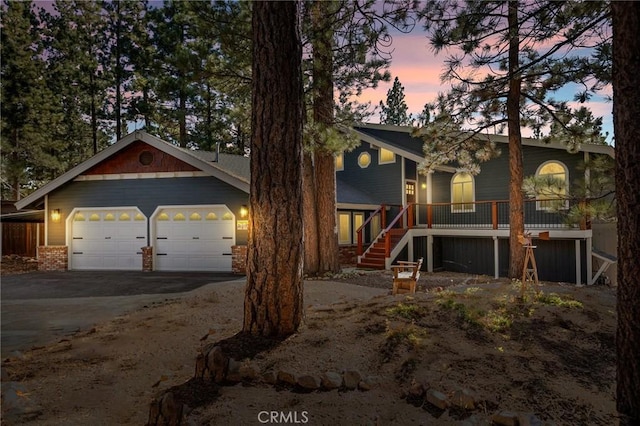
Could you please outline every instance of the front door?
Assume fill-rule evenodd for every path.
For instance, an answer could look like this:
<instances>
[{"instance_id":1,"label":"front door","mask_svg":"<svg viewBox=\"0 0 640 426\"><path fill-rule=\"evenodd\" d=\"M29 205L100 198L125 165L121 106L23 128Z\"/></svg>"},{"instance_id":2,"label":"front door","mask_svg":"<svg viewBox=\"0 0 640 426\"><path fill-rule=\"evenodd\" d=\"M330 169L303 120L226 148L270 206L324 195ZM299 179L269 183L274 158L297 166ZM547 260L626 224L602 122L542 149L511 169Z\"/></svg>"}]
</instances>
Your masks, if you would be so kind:
<instances>
[{"instance_id":1,"label":"front door","mask_svg":"<svg viewBox=\"0 0 640 426\"><path fill-rule=\"evenodd\" d=\"M405 184L405 188L406 202L407 205L416 202L416 181L410 180L406 180Z\"/></svg>"}]
</instances>

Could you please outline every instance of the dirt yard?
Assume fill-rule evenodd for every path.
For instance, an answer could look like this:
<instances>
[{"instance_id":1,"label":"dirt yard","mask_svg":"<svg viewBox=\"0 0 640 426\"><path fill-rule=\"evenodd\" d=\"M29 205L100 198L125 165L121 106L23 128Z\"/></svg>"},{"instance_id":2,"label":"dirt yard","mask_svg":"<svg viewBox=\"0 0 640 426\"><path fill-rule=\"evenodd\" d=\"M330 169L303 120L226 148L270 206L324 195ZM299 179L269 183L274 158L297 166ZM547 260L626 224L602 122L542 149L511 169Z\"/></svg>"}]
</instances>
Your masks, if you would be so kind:
<instances>
[{"instance_id":1,"label":"dirt yard","mask_svg":"<svg viewBox=\"0 0 640 426\"><path fill-rule=\"evenodd\" d=\"M221 387L207 405L193 408L187 419L194 425L259 425L274 412L291 420L314 425L490 424L491 416L505 410L531 414L550 425L609 425L615 423L615 290L607 287L580 287L545 283L538 295L529 288L522 299L518 282L457 274L424 274L418 293L412 296L390 296L391 278L388 273L363 274L348 274L329 280L306 281L305 288L306 318L302 329L275 348L248 361L261 372L287 371L297 375L354 370L374 381L373 390L302 391L269 385L261 381ZM22 357L2 360L3 382L14 381L21 387L18 396L28 408L18 415L3 412L3 424L56 425L138 425L146 423L150 401L163 391L193 377L196 355L203 345L235 335L242 327L243 285L229 284L203 287L184 299L167 301L130 314L47 347L26 351ZM437 390L449 399L463 388L475 398L474 408L441 410L424 401L425 389Z\"/></svg>"}]
</instances>

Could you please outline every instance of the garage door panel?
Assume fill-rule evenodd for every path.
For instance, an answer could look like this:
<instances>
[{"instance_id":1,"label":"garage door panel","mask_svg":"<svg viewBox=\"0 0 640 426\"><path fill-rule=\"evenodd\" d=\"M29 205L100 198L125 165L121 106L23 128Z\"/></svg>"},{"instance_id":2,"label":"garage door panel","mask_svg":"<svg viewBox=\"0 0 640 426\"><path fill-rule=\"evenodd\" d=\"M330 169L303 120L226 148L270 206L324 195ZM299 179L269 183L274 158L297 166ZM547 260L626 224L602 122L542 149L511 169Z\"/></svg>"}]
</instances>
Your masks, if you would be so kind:
<instances>
[{"instance_id":1,"label":"garage door panel","mask_svg":"<svg viewBox=\"0 0 640 426\"><path fill-rule=\"evenodd\" d=\"M71 223L72 228L71 251L71 269L98 270L104 269L117 270L140 270L142 266L141 247L146 245L147 224L144 215L136 209L127 208L121 209L105 208L107 209L78 209Z\"/></svg>"},{"instance_id":2,"label":"garage door panel","mask_svg":"<svg viewBox=\"0 0 640 426\"><path fill-rule=\"evenodd\" d=\"M235 244L235 222L229 209L224 206L180 207L163 208L154 214L155 234L154 242L155 246L155 269L160 270L224 271L231 271L231 246Z\"/></svg>"}]
</instances>

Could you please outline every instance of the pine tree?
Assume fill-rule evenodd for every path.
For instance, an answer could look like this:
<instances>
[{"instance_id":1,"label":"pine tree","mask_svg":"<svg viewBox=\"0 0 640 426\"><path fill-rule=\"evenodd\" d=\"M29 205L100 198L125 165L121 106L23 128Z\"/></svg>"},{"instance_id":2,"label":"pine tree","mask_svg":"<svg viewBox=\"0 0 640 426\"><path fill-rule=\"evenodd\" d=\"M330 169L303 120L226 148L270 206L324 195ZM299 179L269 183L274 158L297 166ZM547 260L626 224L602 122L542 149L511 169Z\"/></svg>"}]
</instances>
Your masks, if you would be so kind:
<instances>
[{"instance_id":1,"label":"pine tree","mask_svg":"<svg viewBox=\"0 0 640 426\"><path fill-rule=\"evenodd\" d=\"M381 114L380 122L384 124L397 125L409 125L411 121L410 115L407 115L408 107L405 101L404 88L400 82L399 78L395 77L392 88L388 90L387 95L386 103L380 102Z\"/></svg>"},{"instance_id":2,"label":"pine tree","mask_svg":"<svg viewBox=\"0 0 640 426\"><path fill-rule=\"evenodd\" d=\"M302 264L303 258L302 191L301 178L303 101L301 62L301 49L296 2L258 2L253 5L252 35L253 39L253 72L251 162L251 209L248 254L248 266L243 331L254 335L271 336L286 336L296 332L302 320L303 310Z\"/></svg>"},{"instance_id":3,"label":"pine tree","mask_svg":"<svg viewBox=\"0 0 640 426\"><path fill-rule=\"evenodd\" d=\"M494 144L479 142L475 136L486 131L503 130L506 126L509 139L508 151L510 167L510 261L509 276L516 277L521 273L524 260L524 251L517 237L524 232L524 217L521 127L528 126L540 132L541 126L555 120L575 140L583 140L592 136L580 128L570 128L563 123L558 113L567 110L565 104L553 100L553 93L570 82L579 82L589 92L596 91L602 87L597 80L593 80L594 68L590 60L572 53L575 46L603 45L600 31L607 22L607 6L603 3L590 2L584 3L541 1L530 3L502 1L486 2L469 1L462 5L455 1L429 1L424 8L425 28L429 31L432 45L437 52L447 48L457 48L459 53L447 58L444 80L453 84L450 92L431 105L430 121L420 132L425 138L425 168L430 169L435 165L450 162L467 171L477 173L480 163L498 154ZM463 128L470 128L472 132L464 133ZM581 92L580 97L586 100L587 96Z\"/></svg>"},{"instance_id":4,"label":"pine tree","mask_svg":"<svg viewBox=\"0 0 640 426\"><path fill-rule=\"evenodd\" d=\"M617 350L616 403L619 416L619 426L640 425L640 331L638 320L640 313L640 239L640 154L640 146L638 142L640 105L638 98L640 94L640 14L640 4L635 2L613 2L611 6L613 19L613 111L616 146L616 197L619 205L618 214L618 271L616 349Z\"/></svg>"},{"instance_id":5,"label":"pine tree","mask_svg":"<svg viewBox=\"0 0 640 426\"><path fill-rule=\"evenodd\" d=\"M34 5L30 2L9 2L0 6L2 17L1 48L0 55L2 59L1 71L2 79L1 105L2 175L2 199L18 199L61 171L64 167L58 159L58 151L61 147L52 136L61 124L61 117L52 101L53 96L46 84L46 67L40 30L42 24L34 12Z\"/></svg>"}]
</instances>

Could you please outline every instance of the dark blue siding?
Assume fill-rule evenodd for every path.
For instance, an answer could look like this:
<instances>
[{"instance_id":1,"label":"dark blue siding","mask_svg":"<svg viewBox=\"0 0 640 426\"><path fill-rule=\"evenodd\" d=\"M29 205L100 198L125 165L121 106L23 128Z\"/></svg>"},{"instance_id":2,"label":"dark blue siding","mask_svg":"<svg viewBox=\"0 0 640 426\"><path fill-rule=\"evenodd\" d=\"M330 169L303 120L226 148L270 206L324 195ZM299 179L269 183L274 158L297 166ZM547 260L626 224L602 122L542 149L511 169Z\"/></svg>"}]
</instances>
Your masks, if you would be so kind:
<instances>
[{"instance_id":1,"label":"dark blue siding","mask_svg":"<svg viewBox=\"0 0 640 426\"><path fill-rule=\"evenodd\" d=\"M149 218L158 206L185 205L226 204L237 217L242 205L248 204L248 194L213 177L191 177L185 178L86 181L72 182L49 194L48 209L60 209L63 220L56 224L50 223L49 230L49 245L65 245L65 219L75 207L111 207L136 206ZM247 231L237 231L236 244L245 244L247 240Z\"/></svg>"},{"instance_id":2,"label":"dark blue siding","mask_svg":"<svg viewBox=\"0 0 640 426\"><path fill-rule=\"evenodd\" d=\"M370 148L369 143L362 143L359 147L350 152L344 152L344 170L337 172L338 177L360 191L370 194L373 200L380 204L401 204L403 187L401 165L402 158L396 155L396 162L387 164L379 165L378 150ZM361 168L358 164L358 157L362 152L366 152L370 154L371 158L371 164L366 168Z\"/></svg>"},{"instance_id":3,"label":"dark blue siding","mask_svg":"<svg viewBox=\"0 0 640 426\"><path fill-rule=\"evenodd\" d=\"M474 177L475 183L475 193L476 201L491 200L508 200L509 178L508 149L506 145L499 145L502 151L501 155L481 165L481 172ZM569 171L569 183L581 177L583 172L578 170L578 165L584 161L584 153L572 154L563 150L536 147L524 146L523 151L524 173L525 177L535 175L536 171L540 165L547 161L554 160L564 163ZM446 203L451 202L451 179L454 174L443 172L438 172L433 175L433 203Z\"/></svg>"}]
</instances>

